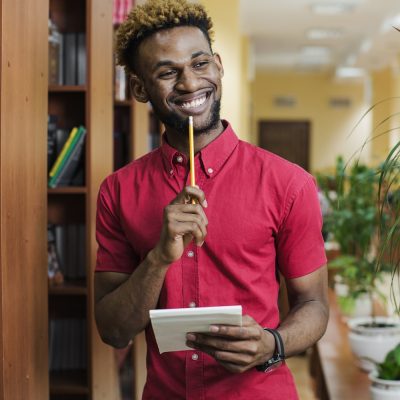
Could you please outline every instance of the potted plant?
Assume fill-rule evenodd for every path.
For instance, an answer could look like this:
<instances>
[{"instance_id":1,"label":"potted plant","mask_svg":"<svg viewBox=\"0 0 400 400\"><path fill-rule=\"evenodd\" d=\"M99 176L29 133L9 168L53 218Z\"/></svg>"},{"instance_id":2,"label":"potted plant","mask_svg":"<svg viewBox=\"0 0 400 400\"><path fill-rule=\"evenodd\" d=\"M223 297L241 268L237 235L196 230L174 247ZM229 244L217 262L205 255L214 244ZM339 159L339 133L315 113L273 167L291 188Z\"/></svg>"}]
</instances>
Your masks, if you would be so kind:
<instances>
[{"instance_id":1,"label":"potted plant","mask_svg":"<svg viewBox=\"0 0 400 400\"><path fill-rule=\"evenodd\" d=\"M377 369L368 374L372 383L370 389L372 400L396 400L400 399L400 343L387 354L383 362L376 364Z\"/></svg>"},{"instance_id":2,"label":"potted plant","mask_svg":"<svg viewBox=\"0 0 400 400\"><path fill-rule=\"evenodd\" d=\"M375 169L356 162L346 168L343 159L339 157L337 161L335 175L318 175L317 180L321 189L330 203L331 211L325 218L324 222L325 228L333 237L340 247L340 256L328 264L334 271L341 290L338 297L339 306L349 315L354 311L354 307L361 298L369 300L363 317L348 320L350 344L359 366L366 371L371 371L374 365L370 360L377 362L382 362L387 352L400 342L400 324L397 320L374 316L373 303L377 300L386 301L386 296L379 288L379 284L385 272L390 271L393 267L381 249L386 247L380 243L381 238L378 233L382 227L386 226L390 218L389 209L377 201L379 190L383 187L379 183L379 175ZM377 263L381 267L377 271Z\"/></svg>"}]
</instances>

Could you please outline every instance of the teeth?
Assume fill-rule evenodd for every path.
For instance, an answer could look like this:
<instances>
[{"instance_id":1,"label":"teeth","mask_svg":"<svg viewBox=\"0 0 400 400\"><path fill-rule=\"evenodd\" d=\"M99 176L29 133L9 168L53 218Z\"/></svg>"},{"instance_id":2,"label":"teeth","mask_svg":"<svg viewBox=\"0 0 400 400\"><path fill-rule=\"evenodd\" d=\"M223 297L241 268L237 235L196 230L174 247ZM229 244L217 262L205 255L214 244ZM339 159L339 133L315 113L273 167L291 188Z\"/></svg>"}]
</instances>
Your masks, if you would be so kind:
<instances>
[{"instance_id":1,"label":"teeth","mask_svg":"<svg viewBox=\"0 0 400 400\"><path fill-rule=\"evenodd\" d=\"M187 108L185 109L191 108L198 107L203 104L206 100L206 95L203 96L203 97L193 100L190 102L185 102L181 104L182 108Z\"/></svg>"}]
</instances>

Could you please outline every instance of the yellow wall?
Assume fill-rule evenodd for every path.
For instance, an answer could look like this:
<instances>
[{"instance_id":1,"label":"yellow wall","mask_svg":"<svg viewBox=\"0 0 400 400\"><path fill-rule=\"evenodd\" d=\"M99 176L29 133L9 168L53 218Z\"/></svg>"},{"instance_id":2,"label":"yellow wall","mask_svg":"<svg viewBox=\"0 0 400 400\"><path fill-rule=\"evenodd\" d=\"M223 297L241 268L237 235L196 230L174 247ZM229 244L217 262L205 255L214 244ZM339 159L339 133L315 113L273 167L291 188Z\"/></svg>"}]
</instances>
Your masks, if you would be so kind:
<instances>
[{"instance_id":1,"label":"yellow wall","mask_svg":"<svg viewBox=\"0 0 400 400\"><path fill-rule=\"evenodd\" d=\"M309 120L311 124L311 136L310 165L312 171L324 170L333 166L337 155L343 155L347 160L362 146L369 134L370 128L370 117L366 117L358 129L349 137L350 133L363 113L367 110L368 106L364 98L363 83L334 82L331 74L325 73L294 74L286 73L275 73L263 71L257 71L255 79L251 86L252 103L253 103L252 141L257 141L258 131L258 121L264 119L281 120ZM275 96L294 96L298 102L294 108L279 108L274 105ZM351 101L351 107L342 109L332 108L329 104L329 100L332 96L339 97L348 97ZM369 162L369 146L365 147L362 153L362 159Z\"/></svg>"},{"instance_id":2,"label":"yellow wall","mask_svg":"<svg viewBox=\"0 0 400 400\"><path fill-rule=\"evenodd\" d=\"M212 19L214 24L215 38L215 42L213 46L214 51L220 54L225 70L225 74L223 80L223 93L221 117L228 120L232 125L238 135L245 140L249 140L250 136L248 130L250 118L249 113L249 91L247 81L247 68L246 64L247 58L248 43L247 39L242 37L239 27L239 0L229 0L229 5L227 1L205 0L201 0Z\"/></svg>"},{"instance_id":3,"label":"yellow wall","mask_svg":"<svg viewBox=\"0 0 400 400\"><path fill-rule=\"evenodd\" d=\"M375 105L373 109L373 125L374 129L373 134L374 138L372 141L372 161L375 163L382 161L386 156L391 148L400 138L399 132L400 120L399 116L395 114L400 112L400 99L393 99L400 96L400 71L398 66L394 66L372 73L373 93L373 104Z\"/></svg>"}]
</instances>

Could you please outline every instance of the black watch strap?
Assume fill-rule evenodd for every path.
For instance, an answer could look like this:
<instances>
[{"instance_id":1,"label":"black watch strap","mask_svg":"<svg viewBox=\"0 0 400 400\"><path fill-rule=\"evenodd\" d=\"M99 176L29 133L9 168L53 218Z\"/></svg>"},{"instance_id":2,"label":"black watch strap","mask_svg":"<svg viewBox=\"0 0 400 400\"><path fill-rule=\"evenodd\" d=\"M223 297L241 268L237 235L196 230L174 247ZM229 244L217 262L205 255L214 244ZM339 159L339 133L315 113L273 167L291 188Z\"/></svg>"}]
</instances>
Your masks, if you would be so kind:
<instances>
[{"instance_id":1,"label":"black watch strap","mask_svg":"<svg viewBox=\"0 0 400 400\"><path fill-rule=\"evenodd\" d=\"M280 363L285 359L285 355L283 341L279 332L276 330L268 328L264 328L264 331L265 330L272 334L275 340L275 349L272 358L271 358L264 363L255 367L257 370L263 372L267 372L269 368L270 368L274 365Z\"/></svg>"}]
</instances>

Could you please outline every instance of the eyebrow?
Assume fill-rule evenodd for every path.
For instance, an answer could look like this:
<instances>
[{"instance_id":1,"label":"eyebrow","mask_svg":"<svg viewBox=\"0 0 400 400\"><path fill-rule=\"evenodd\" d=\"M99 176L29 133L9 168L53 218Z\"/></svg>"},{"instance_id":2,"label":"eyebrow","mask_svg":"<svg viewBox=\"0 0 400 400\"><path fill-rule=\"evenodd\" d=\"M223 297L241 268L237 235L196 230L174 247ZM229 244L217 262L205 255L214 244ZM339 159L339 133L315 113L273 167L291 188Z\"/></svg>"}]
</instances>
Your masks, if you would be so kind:
<instances>
[{"instance_id":1,"label":"eyebrow","mask_svg":"<svg viewBox=\"0 0 400 400\"><path fill-rule=\"evenodd\" d=\"M157 62L153 69L153 72L157 70L159 68L165 66L169 66L174 64L174 62L170 60L162 60L158 62ZM210 56L212 55L204 51L199 51L194 53L191 56L191 60L192 60L202 55L205 55Z\"/></svg>"}]
</instances>

